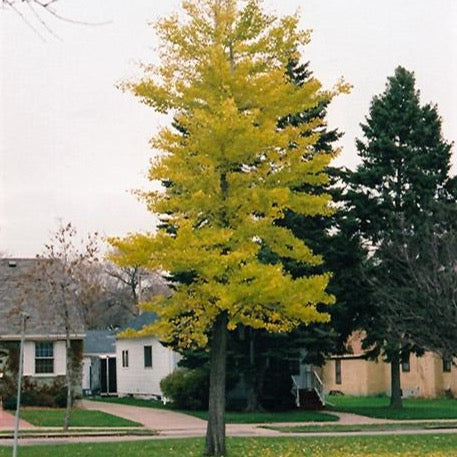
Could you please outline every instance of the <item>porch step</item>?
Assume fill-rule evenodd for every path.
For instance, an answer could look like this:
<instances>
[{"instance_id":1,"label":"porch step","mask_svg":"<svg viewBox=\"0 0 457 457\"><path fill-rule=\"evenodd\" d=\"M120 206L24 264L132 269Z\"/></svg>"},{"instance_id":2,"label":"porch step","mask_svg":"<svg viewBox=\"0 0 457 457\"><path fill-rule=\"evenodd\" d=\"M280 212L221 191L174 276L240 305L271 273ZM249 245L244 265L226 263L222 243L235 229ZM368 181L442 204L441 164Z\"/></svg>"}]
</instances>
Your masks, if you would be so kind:
<instances>
[{"instance_id":1,"label":"porch step","mask_svg":"<svg viewBox=\"0 0 457 457\"><path fill-rule=\"evenodd\" d=\"M311 389L299 389L298 395L299 403L299 408L306 410L320 410L324 408L324 406L316 391L314 389L310 390Z\"/></svg>"}]
</instances>

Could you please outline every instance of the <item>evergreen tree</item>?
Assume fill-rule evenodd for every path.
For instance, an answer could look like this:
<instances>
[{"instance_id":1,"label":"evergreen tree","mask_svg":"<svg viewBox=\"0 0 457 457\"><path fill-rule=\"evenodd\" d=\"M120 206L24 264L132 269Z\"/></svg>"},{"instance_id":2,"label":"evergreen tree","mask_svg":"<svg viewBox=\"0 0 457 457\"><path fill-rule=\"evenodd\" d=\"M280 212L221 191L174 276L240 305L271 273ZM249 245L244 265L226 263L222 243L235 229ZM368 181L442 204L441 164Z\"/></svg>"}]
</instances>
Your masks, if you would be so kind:
<instances>
[{"instance_id":1,"label":"evergreen tree","mask_svg":"<svg viewBox=\"0 0 457 457\"><path fill-rule=\"evenodd\" d=\"M306 332L310 330L319 339L318 335L325 334L327 343L315 341L315 346L323 349L320 354L310 347L310 353L314 354L309 360L321 365L329 351L343 351L346 340L358 324L360 311L363 303L360 292L363 285L360 279L360 268L366 252L362 247L357 229L357 223L352 212L347 210L346 201L347 171L341 167L329 166L325 168L330 180L312 191L319 193L330 194L334 203L334 212L329 216L316 215L308 216L289 210L283 219L279 220L278 224L291 230L298 238L303 240L313 251L322 255L324 261L318 265L312 265L285 258L281 259L287 270L295 277L316 273L331 273L332 277L329 283L329 288L337 301L329 310L331 317L330 323L316 325L321 331L315 332L312 325L302 329ZM307 111L285 117L280 121L280 125L297 125L319 119L319 125L309 133L319 136L309 155L332 153L336 156L335 143L343 134L336 129L328 130L326 122L327 110L330 100L323 100L320 104ZM313 76L307 65L299 65L292 61L288 67L288 75L295 84L300 85ZM335 336L334 344L328 345L328 336L331 332ZM310 190L306 185L296 190L306 192ZM305 337L309 345L314 338Z\"/></svg>"},{"instance_id":2,"label":"evergreen tree","mask_svg":"<svg viewBox=\"0 0 457 457\"><path fill-rule=\"evenodd\" d=\"M407 235L410 242L420 243L420 238L431 220L438 220L438 213L455 198L455 179L450 178L451 144L442 139L441 122L436 106L429 104L421 106L419 92L415 87L414 74L399 66L388 80L385 91L381 95L373 97L366 123L361 125L364 136L363 140L358 139L356 145L362 162L350 177L351 189L348 196L359 225L361 235L372 254L369 268L364 275L372 290L370 306L366 309L364 325L367 331L366 346L382 352L391 363L391 407L401 407L400 362L412 351L420 353L420 349L410 339L403 329L398 326L392 326L390 320L386 315L385 296L379 288L385 287L397 295L397 303L402 301L401 297L404 292L398 281L406 280L400 262L384 262L384 253L391 250L391 246Z\"/></svg>"},{"instance_id":3,"label":"evergreen tree","mask_svg":"<svg viewBox=\"0 0 457 457\"><path fill-rule=\"evenodd\" d=\"M324 262L318 265L313 265L288 258L281 258L265 248L260 253L261 259L268 263L280 262L293 277L299 277L315 274L332 273L328 289L336 297L336 302L329 310L331 321L325 324L321 323L298 327L288 335L272 335L260 330L247 329L243 339L236 344L239 365L248 389L247 410L259 410L264 406L281 408L286 407L291 388L291 375L295 373L296 367L294 363L283 363L281 370L275 370L275 364L282 360L299 360L304 363L323 365L328 354L344 351L344 342L357 325L363 303L362 283L360 279L360 267L364 254L349 213L339 202L343 201L342 175L344 170L328 166L326 171L329 176L328 182L312 189L314 193L331 194L337 208L332 215L323 217L319 215L305 215L292 211L287 211L284 217L275 223L292 231L296 237L304 241L315 252L322 255ZM335 129L329 130L326 123L327 108L330 100L322 100L319 104L303 112L290 114L279 120L279 126L307 124L318 121L317 127L306 132L305 135L317 135L317 142L305 152L311 157L318 154L335 154L335 143L342 134ZM302 65L295 61L290 61L287 70L287 75L294 84L300 86L313 77L308 62ZM262 399L270 397L269 384L263 382L268 366L271 367L268 379L274 376L278 378L275 394L276 404L262 405ZM310 186L303 185L293 190L300 192L310 192Z\"/></svg>"},{"instance_id":4,"label":"evergreen tree","mask_svg":"<svg viewBox=\"0 0 457 457\"><path fill-rule=\"evenodd\" d=\"M389 78L386 89L382 95L373 97L366 123L361 125L366 140L357 140L356 145L362 162L351 178L358 197L353 200L360 223L363 235L373 245L385 241L399 231L410 230L417 232L427 219L435 214L439 206L454 200L456 181L449 176L452 145L443 139L441 131L441 119L438 114L436 106L429 104L420 106L419 91L415 89L415 79L413 73L398 66L394 76Z\"/></svg>"}]
</instances>

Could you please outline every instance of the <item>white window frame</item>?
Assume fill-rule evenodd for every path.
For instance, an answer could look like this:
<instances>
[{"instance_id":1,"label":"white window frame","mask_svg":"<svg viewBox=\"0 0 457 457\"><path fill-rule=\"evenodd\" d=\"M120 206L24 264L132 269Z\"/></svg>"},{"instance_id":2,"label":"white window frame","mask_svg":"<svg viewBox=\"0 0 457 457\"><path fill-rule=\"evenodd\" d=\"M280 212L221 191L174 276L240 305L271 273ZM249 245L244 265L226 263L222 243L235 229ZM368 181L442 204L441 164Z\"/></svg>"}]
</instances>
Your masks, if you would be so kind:
<instances>
[{"instance_id":1,"label":"white window frame","mask_svg":"<svg viewBox=\"0 0 457 457\"><path fill-rule=\"evenodd\" d=\"M40 375L53 375L55 372L55 352L54 341L36 341L35 344L34 362L35 364L35 374ZM36 362L52 362L52 371L45 370L44 372L43 369L37 370L39 363ZM52 349L49 352L43 351L43 345L48 345Z\"/></svg>"}]
</instances>

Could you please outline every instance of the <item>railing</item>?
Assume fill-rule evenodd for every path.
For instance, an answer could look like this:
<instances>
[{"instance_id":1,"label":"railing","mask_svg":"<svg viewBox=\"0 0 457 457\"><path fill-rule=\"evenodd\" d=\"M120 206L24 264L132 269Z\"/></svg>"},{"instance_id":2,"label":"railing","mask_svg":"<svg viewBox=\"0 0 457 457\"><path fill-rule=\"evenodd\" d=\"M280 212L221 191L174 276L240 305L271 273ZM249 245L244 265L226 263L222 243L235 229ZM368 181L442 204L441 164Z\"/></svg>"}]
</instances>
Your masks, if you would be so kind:
<instances>
[{"instance_id":1,"label":"railing","mask_svg":"<svg viewBox=\"0 0 457 457\"><path fill-rule=\"evenodd\" d=\"M295 396L295 399L297 407L300 407L300 403L299 390L314 390L318 396L323 406L325 406L324 385L322 381L314 369L306 372L302 376L298 375L292 375L293 384L292 391Z\"/></svg>"},{"instance_id":2,"label":"railing","mask_svg":"<svg viewBox=\"0 0 457 457\"><path fill-rule=\"evenodd\" d=\"M325 406L325 399L324 386L323 382L319 376L314 370L313 372L314 378L314 388L318 395L320 399L323 406Z\"/></svg>"},{"instance_id":3,"label":"railing","mask_svg":"<svg viewBox=\"0 0 457 457\"><path fill-rule=\"evenodd\" d=\"M293 375L291 376L293 381L292 393L295 397L295 403L297 407L300 407L299 388L300 390L299 383L299 379L300 377L296 375Z\"/></svg>"}]
</instances>

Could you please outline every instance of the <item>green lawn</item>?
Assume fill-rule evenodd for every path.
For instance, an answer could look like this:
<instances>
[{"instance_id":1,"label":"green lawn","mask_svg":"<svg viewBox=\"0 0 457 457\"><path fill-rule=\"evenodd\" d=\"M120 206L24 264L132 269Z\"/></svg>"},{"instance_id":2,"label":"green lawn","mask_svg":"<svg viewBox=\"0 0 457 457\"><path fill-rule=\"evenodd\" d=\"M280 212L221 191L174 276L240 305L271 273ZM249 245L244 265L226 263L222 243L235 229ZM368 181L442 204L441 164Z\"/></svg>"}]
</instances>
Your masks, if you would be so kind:
<instances>
[{"instance_id":1,"label":"green lawn","mask_svg":"<svg viewBox=\"0 0 457 457\"><path fill-rule=\"evenodd\" d=\"M385 396L368 397L336 396L332 396L327 399L335 406L329 406L325 412L319 412L295 410L283 412L250 413L236 412L227 412L227 423L257 423L280 422L323 422L338 421L337 417L331 414L334 411L350 412L370 417L403 420L416 420L457 419L457 400L453 399L404 399L404 408L400 410L390 410L389 405L389 398ZM164 405L159 401L130 398L96 398L97 401L113 402L137 406L167 409L173 409L170 404ZM179 411L187 414L206 419L208 413L201 411Z\"/></svg>"},{"instance_id":2,"label":"green lawn","mask_svg":"<svg viewBox=\"0 0 457 457\"><path fill-rule=\"evenodd\" d=\"M291 410L292 411L278 412L265 412L257 413L235 412L226 412L226 422L229 423L245 424L260 423L270 423L305 422L331 422L338 421L339 418L335 415L327 413L313 411ZM200 418L207 419L207 412L196 411L190 412L188 410L187 414L191 414Z\"/></svg>"},{"instance_id":3,"label":"green lawn","mask_svg":"<svg viewBox=\"0 0 457 457\"><path fill-rule=\"evenodd\" d=\"M329 410L333 410L354 413L366 416L379 418L405 420L413 420L422 419L426 420L443 419L457 419L457 400L453 399L404 399L404 405L403 409L397 410L389 408L389 397L362 397L340 396L332 396L327 399L335 406L329 407Z\"/></svg>"},{"instance_id":4,"label":"green lawn","mask_svg":"<svg viewBox=\"0 0 457 457\"><path fill-rule=\"evenodd\" d=\"M159 409L176 410L170 403L164 404L161 401L149 399L150 400L136 398L132 397L87 397L84 399L90 400L109 403L125 404L126 405L144 407Z\"/></svg>"},{"instance_id":5,"label":"green lawn","mask_svg":"<svg viewBox=\"0 0 457 457\"><path fill-rule=\"evenodd\" d=\"M70 426L75 427L134 427L141 426L141 424L102 412L98 411L92 411L76 409L72 411ZM63 426L65 411L64 409L34 409L25 409L21 410L21 418L35 425L45 427L56 427Z\"/></svg>"},{"instance_id":6,"label":"green lawn","mask_svg":"<svg viewBox=\"0 0 457 457\"><path fill-rule=\"evenodd\" d=\"M280 412L246 413L244 412L226 412L226 423L240 423L244 424L257 423L288 422L328 422L337 421L339 417L327 412L322 412L295 410ZM121 398L112 397L110 398L97 398L93 400L108 402L125 404L135 406L154 408L170 409L207 420L207 411L193 411L187 410L185 411L173 409L170 405L164 405L160 402L153 400L144 400L127 397Z\"/></svg>"},{"instance_id":7,"label":"green lawn","mask_svg":"<svg viewBox=\"0 0 457 457\"><path fill-rule=\"evenodd\" d=\"M431 430L435 429L452 428L457 428L457 421L441 422L413 422L415 423L401 421L397 423L375 424L359 424L355 425L333 424L329 425L325 424L290 426L264 426L264 428L275 430L285 433L318 433L341 432L377 431L392 431L418 429L427 429Z\"/></svg>"},{"instance_id":8,"label":"green lawn","mask_svg":"<svg viewBox=\"0 0 457 457\"><path fill-rule=\"evenodd\" d=\"M402 436L391 436L312 438L232 438L228 439L228 452L231 457L391 457L457 457L457 435L430 435ZM154 440L130 442L87 444L24 446L20 448L20 457L83 457L87 456L96 457L202 457L203 439L196 438L181 440ZM11 457L11 447L0 447L0 457Z\"/></svg>"},{"instance_id":9,"label":"green lawn","mask_svg":"<svg viewBox=\"0 0 457 457\"><path fill-rule=\"evenodd\" d=\"M61 427L57 428L53 427L42 427L44 428L32 429L20 429L19 434L20 437L57 437L80 436L153 436L157 435L157 432L141 427L124 427L120 428L114 427L95 427L88 429L87 427L83 428L71 427L68 431L64 431ZM11 430L0 430L0 438L9 437L13 437L15 431Z\"/></svg>"}]
</instances>

